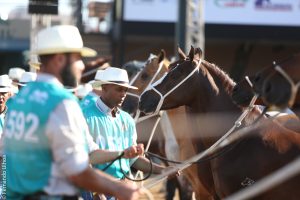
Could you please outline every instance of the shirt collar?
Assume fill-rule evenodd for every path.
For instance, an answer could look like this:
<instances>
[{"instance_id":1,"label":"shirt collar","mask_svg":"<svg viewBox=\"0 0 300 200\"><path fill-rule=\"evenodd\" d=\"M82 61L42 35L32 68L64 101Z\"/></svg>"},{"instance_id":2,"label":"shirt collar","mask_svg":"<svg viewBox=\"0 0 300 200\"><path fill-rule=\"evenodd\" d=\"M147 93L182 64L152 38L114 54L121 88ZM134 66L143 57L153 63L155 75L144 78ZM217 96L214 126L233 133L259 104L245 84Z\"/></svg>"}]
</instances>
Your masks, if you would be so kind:
<instances>
[{"instance_id":1,"label":"shirt collar","mask_svg":"<svg viewBox=\"0 0 300 200\"><path fill-rule=\"evenodd\" d=\"M102 100L101 98L98 98L96 104L96 105L99 110L107 115L112 116L112 114L113 110L117 110L116 113L117 114L119 113L119 109L116 107L112 109L107 106Z\"/></svg>"},{"instance_id":2,"label":"shirt collar","mask_svg":"<svg viewBox=\"0 0 300 200\"><path fill-rule=\"evenodd\" d=\"M50 83L63 87L63 84L54 76L50 74L46 73L39 73L37 76L36 82L37 81L42 82L46 82Z\"/></svg>"}]
</instances>

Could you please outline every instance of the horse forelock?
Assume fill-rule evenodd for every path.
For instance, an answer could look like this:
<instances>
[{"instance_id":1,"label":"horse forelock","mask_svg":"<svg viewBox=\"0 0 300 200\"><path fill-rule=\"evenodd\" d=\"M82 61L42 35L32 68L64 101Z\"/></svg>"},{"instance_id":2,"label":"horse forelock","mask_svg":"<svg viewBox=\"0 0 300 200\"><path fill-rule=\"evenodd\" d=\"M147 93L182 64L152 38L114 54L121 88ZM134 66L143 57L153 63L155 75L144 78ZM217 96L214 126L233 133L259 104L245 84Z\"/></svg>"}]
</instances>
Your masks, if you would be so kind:
<instances>
[{"instance_id":1,"label":"horse forelock","mask_svg":"<svg viewBox=\"0 0 300 200\"><path fill-rule=\"evenodd\" d=\"M155 58L158 58L158 56L154 54L151 53L148 58L147 61L149 61L149 62Z\"/></svg>"},{"instance_id":2,"label":"horse forelock","mask_svg":"<svg viewBox=\"0 0 300 200\"><path fill-rule=\"evenodd\" d=\"M236 84L229 76L227 73L220 69L217 65L210 63L207 61L203 60L202 63L204 66L206 68L215 75L219 78L227 94L231 96L233 89Z\"/></svg>"}]
</instances>

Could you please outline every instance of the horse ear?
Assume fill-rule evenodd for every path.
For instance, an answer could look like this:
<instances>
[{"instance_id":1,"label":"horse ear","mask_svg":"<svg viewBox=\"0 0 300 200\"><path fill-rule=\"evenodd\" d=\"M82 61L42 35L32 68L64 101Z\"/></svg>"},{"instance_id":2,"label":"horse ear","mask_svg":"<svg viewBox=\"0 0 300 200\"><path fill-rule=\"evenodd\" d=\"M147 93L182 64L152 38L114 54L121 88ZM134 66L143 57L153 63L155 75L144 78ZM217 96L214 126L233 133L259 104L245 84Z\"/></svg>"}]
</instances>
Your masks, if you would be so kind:
<instances>
[{"instance_id":1,"label":"horse ear","mask_svg":"<svg viewBox=\"0 0 300 200\"><path fill-rule=\"evenodd\" d=\"M193 61L195 53L195 50L193 46L192 45L188 56L191 61Z\"/></svg>"},{"instance_id":2,"label":"horse ear","mask_svg":"<svg viewBox=\"0 0 300 200\"><path fill-rule=\"evenodd\" d=\"M203 54L202 50L200 50L202 49L198 47L196 48L195 49L195 54L196 58L201 59Z\"/></svg>"},{"instance_id":3,"label":"horse ear","mask_svg":"<svg viewBox=\"0 0 300 200\"><path fill-rule=\"evenodd\" d=\"M159 60L158 58L158 63L159 63L164 60L165 56L166 58L166 53L164 49L161 49L161 50L158 56Z\"/></svg>"},{"instance_id":4,"label":"horse ear","mask_svg":"<svg viewBox=\"0 0 300 200\"><path fill-rule=\"evenodd\" d=\"M177 46L178 56L180 60L184 60L186 57L186 55L185 54L179 46L178 44Z\"/></svg>"}]
</instances>

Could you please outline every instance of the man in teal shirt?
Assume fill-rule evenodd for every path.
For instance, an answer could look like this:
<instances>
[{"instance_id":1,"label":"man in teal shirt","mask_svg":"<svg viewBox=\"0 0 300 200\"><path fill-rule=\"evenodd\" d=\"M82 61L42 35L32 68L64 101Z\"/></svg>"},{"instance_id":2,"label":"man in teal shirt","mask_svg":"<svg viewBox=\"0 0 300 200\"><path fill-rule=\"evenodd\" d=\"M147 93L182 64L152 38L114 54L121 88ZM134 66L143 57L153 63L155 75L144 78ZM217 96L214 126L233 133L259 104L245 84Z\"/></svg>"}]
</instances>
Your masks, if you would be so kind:
<instances>
[{"instance_id":1,"label":"man in teal shirt","mask_svg":"<svg viewBox=\"0 0 300 200\"><path fill-rule=\"evenodd\" d=\"M84 116L85 116L91 134L95 142L99 145L100 149L104 149L110 151L127 151L128 148L133 147L138 151L136 152L143 151L143 144L136 144L137 136L136 129L134 120L130 115L119 108L123 102L128 88L138 89L129 85L127 72L125 70L113 67L106 68L101 75L95 77L95 82L93 83L93 87L97 87L101 86L102 90L100 98L98 98L96 102L83 109ZM117 161L108 167L106 171L109 174L119 179L125 178L123 172L128 173L131 165L137 169L146 172L150 172L150 165L149 160L141 156L138 156L133 159L121 159L121 164ZM153 164L153 173L160 174L165 167ZM97 164L95 167L102 170L109 164Z\"/></svg>"},{"instance_id":2,"label":"man in teal shirt","mask_svg":"<svg viewBox=\"0 0 300 200\"><path fill-rule=\"evenodd\" d=\"M77 28L73 26L63 25L42 29L37 36L37 47L35 53L39 55L42 65L36 81L29 84L21 90L9 104L9 109L6 119L6 125L4 129L4 155L6 159L7 178L6 189L6 199L45 199L49 198L66 199L79 199L79 187L96 192L117 195L120 200L133 200L138 199L139 191L136 187L119 182L99 171L92 169L89 165L89 159L88 130L80 108L78 102L73 95L66 90L64 86L75 87L80 79L84 66L81 56L95 56L97 52L83 46L82 39Z\"/></svg>"}]
</instances>

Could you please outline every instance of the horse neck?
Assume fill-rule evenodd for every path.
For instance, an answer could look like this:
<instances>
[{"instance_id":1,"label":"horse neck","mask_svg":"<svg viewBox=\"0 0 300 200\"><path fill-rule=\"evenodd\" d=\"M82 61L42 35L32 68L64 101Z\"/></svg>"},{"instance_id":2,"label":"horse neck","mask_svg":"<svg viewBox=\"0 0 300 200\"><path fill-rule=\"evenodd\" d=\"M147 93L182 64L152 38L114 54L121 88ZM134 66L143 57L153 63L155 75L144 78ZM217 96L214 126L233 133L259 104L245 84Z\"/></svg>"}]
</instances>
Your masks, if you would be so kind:
<instances>
[{"instance_id":1,"label":"horse neck","mask_svg":"<svg viewBox=\"0 0 300 200\"><path fill-rule=\"evenodd\" d=\"M240 112L239 108L233 103L229 94L230 90L233 88L234 82L230 79L222 77L225 73L221 75L207 72L205 77L202 73L197 77L198 81L194 81L196 85L190 86L198 89L198 91L193 91L195 96L191 104L187 108L193 128L195 137L199 137L201 142L207 147L209 146L223 135L220 134L224 133L232 127ZM218 94L216 94L215 84L218 88ZM220 125L220 128L215 129L216 124ZM211 75L212 80L208 81L208 77Z\"/></svg>"},{"instance_id":2,"label":"horse neck","mask_svg":"<svg viewBox=\"0 0 300 200\"><path fill-rule=\"evenodd\" d=\"M194 92L195 97L189 107L192 113L216 112L238 110L238 108L233 102L231 98L231 93L235 85L235 83L224 71L220 70L217 66L213 65L213 66L206 67L207 63L208 62L204 61L204 65L205 64L196 81L192 82L195 84L190 87L197 88ZM208 69L209 67L212 68L210 71Z\"/></svg>"}]
</instances>

